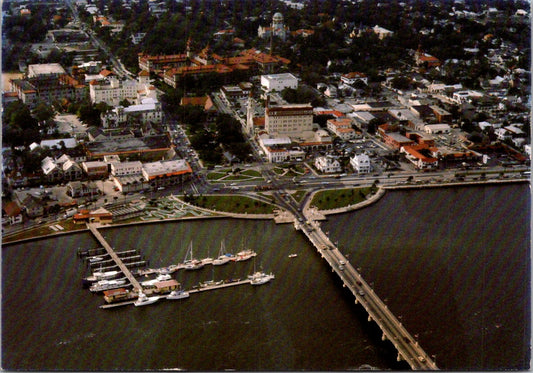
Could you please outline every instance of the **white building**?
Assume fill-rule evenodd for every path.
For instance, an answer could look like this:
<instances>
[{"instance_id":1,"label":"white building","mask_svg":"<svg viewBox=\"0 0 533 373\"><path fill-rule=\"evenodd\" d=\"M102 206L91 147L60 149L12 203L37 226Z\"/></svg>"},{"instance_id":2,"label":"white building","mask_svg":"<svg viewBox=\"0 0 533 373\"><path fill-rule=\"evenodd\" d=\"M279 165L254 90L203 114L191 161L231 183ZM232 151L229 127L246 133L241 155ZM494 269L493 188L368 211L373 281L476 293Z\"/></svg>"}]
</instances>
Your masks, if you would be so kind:
<instances>
[{"instance_id":1,"label":"white building","mask_svg":"<svg viewBox=\"0 0 533 373\"><path fill-rule=\"evenodd\" d=\"M313 107L308 104L292 104L290 105L280 105L267 107L265 111L265 129L268 134L275 136L297 136L306 131L312 131L313 127Z\"/></svg>"},{"instance_id":2,"label":"white building","mask_svg":"<svg viewBox=\"0 0 533 373\"><path fill-rule=\"evenodd\" d=\"M302 160L305 156L305 152L297 148L292 148L292 140L288 137L269 138L265 136L259 138L259 144L269 162L276 163L294 160Z\"/></svg>"},{"instance_id":3,"label":"white building","mask_svg":"<svg viewBox=\"0 0 533 373\"><path fill-rule=\"evenodd\" d=\"M284 73L282 74L277 74L261 75L261 86L263 90L267 93L274 91L281 92L284 88L298 89L298 80L293 74L289 73Z\"/></svg>"},{"instance_id":4,"label":"white building","mask_svg":"<svg viewBox=\"0 0 533 373\"><path fill-rule=\"evenodd\" d=\"M111 163L111 175L120 177L122 176L139 175L142 173L143 166L140 161L128 161L130 162Z\"/></svg>"},{"instance_id":5,"label":"white building","mask_svg":"<svg viewBox=\"0 0 533 373\"><path fill-rule=\"evenodd\" d=\"M395 33L394 32L386 29L377 25L372 28L372 29L374 33L378 35L379 39L383 39L387 37L391 36Z\"/></svg>"},{"instance_id":6,"label":"white building","mask_svg":"<svg viewBox=\"0 0 533 373\"><path fill-rule=\"evenodd\" d=\"M336 159L332 157L324 156L320 156L315 159L315 166L320 172L325 173L337 173L342 171L342 168L340 162Z\"/></svg>"},{"instance_id":7,"label":"white building","mask_svg":"<svg viewBox=\"0 0 533 373\"><path fill-rule=\"evenodd\" d=\"M327 120L327 128L334 134L343 140L347 141L355 138L356 136L355 130L352 127L352 120L349 118L341 118L339 119L331 119Z\"/></svg>"},{"instance_id":8,"label":"white building","mask_svg":"<svg viewBox=\"0 0 533 373\"><path fill-rule=\"evenodd\" d=\"M159 161L156 162L148 163L143 164L142 170L142 174L145 180L149 182L153 186L160 186L176 184L190 178L192 170L188 162L182 159L177 160Z\"/></svg>"},{"instance_id":9,"label":"white building","mask_svg":"<svg viewBox=\"0 0 533 373\"><path fill-rule=\"evenodd\" d=\"M62 66L58 63L51 63L49 64L33 64L28 66L28 70L27 74L28 78L42 77L53 76L59 76L67 73Z\"/></svg>"},{"instance_id":10,"label":"white building","mask_svg":"<svg viewBox=\"0 0 533 373\"><path fill-rule=\"evenodd\" d=\"M429 124L424 126L424 131L429 134L449 133L451 131L451 127L447 124Z\"/></svg>"},{"instance_id":11,"label":"white building","mask_svg":"<svg viewBox=\"0 0 533 373\"><path fill-rule=\"evenodd\" d=\"M154 86L150 85L149 80L149 72L141 71L137 80L126 80L122 81L115 77L111 76L107 77L105 81L101 81L93 80L89 85L89 94L92 103L104 102L112 106L118 106L121 100L126 100L138 104L145 98L153 98L157 100L157 93Z\"/></svg>"},{"instance_id":12,"label":"white building","mask_svg":"<svg viewBox=\"0 0 533 373\"><path fill-rule=\"evenodd\" d=\"M134 120L139 123L145 124L149 122L154 123L161 123L163 119L163 114L161 104L154 98L143 98L140 104L127 106L129 107L118 106L111 110L101 115L103 128L111 128L118 127L122 124L126 123L129 121Z\"/></svg>"},{"instance_id":13,"label":"white building","mask_svg":"<svg viewBox=\"0 0 533 373\"><path fill-rule=\"evenodd\" d=\"M259 26L258 31L258 35L260 38L267 39L273 36L277 37L284 41L285 41L289 33L289 29L288 26L284 25L284 19L282 14L278 12L273 15L271 26L265 27Z\"/></svg>"},{"instance_id":14,"label":"white building","mask_svg":"<svg viewBox=\"0 0 533 373\"><path fill-rule=\"evenodd\" d=\"M350 164L357 173L361 174L365 174L370 172L371 170L370 158L365 154L361 154L357 155L354 155L354 157L350 159Z\"/></svg>"},{"instance_id":15,"label":"white building","mask_svg":"<svg viewBox=\"0 0 533 373\"><path fill-rule=\"evenodd\" d=\"M355 72L352 72L341 75L341 82L348 85L353 85L355 82L360 81L367 85L368 85L368 78L365 73Z\"/></svg>"}]
</instances>

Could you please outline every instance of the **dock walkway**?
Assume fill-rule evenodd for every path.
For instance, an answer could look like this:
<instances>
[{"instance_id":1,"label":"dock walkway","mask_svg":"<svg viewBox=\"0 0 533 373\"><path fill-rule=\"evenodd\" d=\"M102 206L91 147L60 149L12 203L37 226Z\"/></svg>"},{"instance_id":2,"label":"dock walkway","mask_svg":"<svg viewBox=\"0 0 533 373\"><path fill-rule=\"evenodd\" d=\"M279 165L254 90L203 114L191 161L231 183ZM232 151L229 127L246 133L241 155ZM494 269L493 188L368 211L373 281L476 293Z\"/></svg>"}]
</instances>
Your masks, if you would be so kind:
<instances>
[{"instance_id":1,"label":"dock walkway","mask_svg":"<svg viewBox=\"0 0 533 373\"><path fill-rule=\"evenodd\" d=\"M97 229L95 224L89 223L87 225L90 231L105 249L109 255L115 262L126 277L130 282L135 290L138 292L142 292L142 286L133 275L127 266L123 262L113 249L100 233Z\"/></svg>"},{"instance_id":2,"label":"dock walkway","mask_svg":"<svg viewBox=\"0 0 533 373\"><path fill-rule=\"evenodd\" d=\"M202 288L196 288L186 291L190 294L199 293L207 291L230 287L237 286L245 284L250 284L252 280L248 279L243 280L224 283L222 284L210 286ZM118 307L133 304L136 300L129 300L124 302L105 304L100 306L101 309L105 309ZM160 295L160 299L166 299L166 295Z\"/></svg>"}]
</instances>

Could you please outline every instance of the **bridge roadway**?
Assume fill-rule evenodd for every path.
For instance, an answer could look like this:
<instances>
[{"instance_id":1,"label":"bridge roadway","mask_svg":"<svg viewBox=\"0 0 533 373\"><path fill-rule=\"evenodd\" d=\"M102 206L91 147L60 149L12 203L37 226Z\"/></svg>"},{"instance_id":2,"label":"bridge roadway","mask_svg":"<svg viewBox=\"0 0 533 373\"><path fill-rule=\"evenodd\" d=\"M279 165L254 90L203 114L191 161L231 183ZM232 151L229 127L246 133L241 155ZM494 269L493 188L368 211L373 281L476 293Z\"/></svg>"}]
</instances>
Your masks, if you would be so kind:
<instances>
[{"instance_id":1,"label":"bridge roadway","mask_svg":"<svg viewBox=\"0 0 533 373\"><path fill-rule=\"evenodd\" d=\"M126 277L130 282L135 290L138 292L142 292L142 286L133 275L127 266L123 262L113 249L107 242L101 234L96 228L95 224L89 223L87 225L89 229L95 237L105 249L110 256L115 262Z\"/></svg>"},{"instance_id":2,"label":"bridge roadway","mask_svg":"<svg viewBox=\"0 0 533 373\"><path fill-rule=\"evenodd\" d=\"M413 370L438 370L437 365L419 345L402 324L393 314L369 285L332 242L315 221L307 220L299 223L301 229L317 249L320 255L324 258L343 281L343 286L348 287L356 298L355 302L362 304L369 316L369 321L374 320L383 332L382 339L389 339L398 351L398 361L405 360Z\"/></svg>"}]
</instances>

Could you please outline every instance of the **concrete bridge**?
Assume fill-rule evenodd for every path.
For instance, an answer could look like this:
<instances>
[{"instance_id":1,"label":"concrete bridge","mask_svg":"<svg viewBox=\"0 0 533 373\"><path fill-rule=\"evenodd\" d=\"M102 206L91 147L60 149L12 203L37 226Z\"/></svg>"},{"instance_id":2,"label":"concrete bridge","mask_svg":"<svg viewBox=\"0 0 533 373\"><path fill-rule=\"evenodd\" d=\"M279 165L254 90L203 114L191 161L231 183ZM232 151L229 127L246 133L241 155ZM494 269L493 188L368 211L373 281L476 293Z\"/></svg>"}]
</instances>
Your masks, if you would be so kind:
<instances>
[{"instance_id":1,"label":"concrete bridge","mask_svg":"<svg viewBox=\"0 0 533 373\"><path fill-rule=\"evenodd\" d=\"M398 352L397 361L405 360L413 370L439 370L435 363L388 308L356 269L351 265L347 259L330 240L315 221L300 219L294 223L309 239L323 259L325 259L343 282L343 286L348 288L355 297L355 303L360 303L367 312L369 321L375 321L382 331L382 339L391 341Z\"/></svg>"}]
</instances>

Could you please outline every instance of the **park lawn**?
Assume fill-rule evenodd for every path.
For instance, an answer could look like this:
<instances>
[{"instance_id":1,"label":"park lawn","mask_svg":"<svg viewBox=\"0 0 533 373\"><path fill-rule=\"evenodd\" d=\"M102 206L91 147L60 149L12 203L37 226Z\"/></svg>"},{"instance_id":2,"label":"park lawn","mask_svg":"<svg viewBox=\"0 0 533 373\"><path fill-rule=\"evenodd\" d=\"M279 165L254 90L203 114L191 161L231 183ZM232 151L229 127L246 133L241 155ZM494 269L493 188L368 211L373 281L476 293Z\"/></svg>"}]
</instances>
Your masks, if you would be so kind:
<instances>
[{"instance_id":1,"label":"park lawn","mask_svg":"<svg viewBox=\"0 0 533 373\"><path fill-rule=\"evenodd\" d=\"M299 191L295 191L297 192L292 193L292 197L297 201L300 202L306 194L308 192L301 190Z\"/></svg>"},{"instance_id":2,"label":"park lawn","mask_svg":"<svg viewBox=\"0 0 533 373\"><path fill-rule=\"evenodd\" d=\"M252 177L262 177L261 173L255 170L246 170L241 172L242 175L246 175Z\"/></svg>"},{"instance_id":3,"label":"park lawn","mask_svg":"<svg viewBox=\"0 0 533 373\"><path fill-rule=\"evenodd\" d=\"M228 174L224 172L209 172L207 175L207 179L210 180L218 180L226 176Z\"/></svg>"},{"instance_id":4,"label":"park lawn","mask_svg":"<svg viewBox=\"0 0 533 373\"><path fill-rule=\"evenodd\" d=\"M201 196L193 199L190 203L196 206L213 210L220 211L245 214L243 213L254 214L270 214L274 212L275 206L267 203L243 196Z\"/></svg>"},{"instance_id":5,"label":"park lawn","mask_svg":"<svg viewBox=\"0 0 533 373\"><path fill-rule=\"evenodd\" d=\"M316 193L310 205L317 207L320 210L326 210L344 207L356 204L365 200L367 195L371 193L372 187L364 187L362 188L353 188L330 190L326 190Z\"/></svg>"},{"instance_id":6,"label":"park lawn","mask_svg":"<svg viewBox=\"0 0 533 373\"><path fill-rule=\"evenodd\" d=\"M36 227L32 229L25 230L19 233L11 235L7 237L2 238L3 242L11 242L19 240L39 237L51 235L55 233L62 233L79 230L83 230L87 228L85 224L75 224L72 219L68 219L51 224L43 225ZM61 225L64 229L64 230L56 232L52 230L49 226L57 224Z\"/></svg>"}]
</instances>

